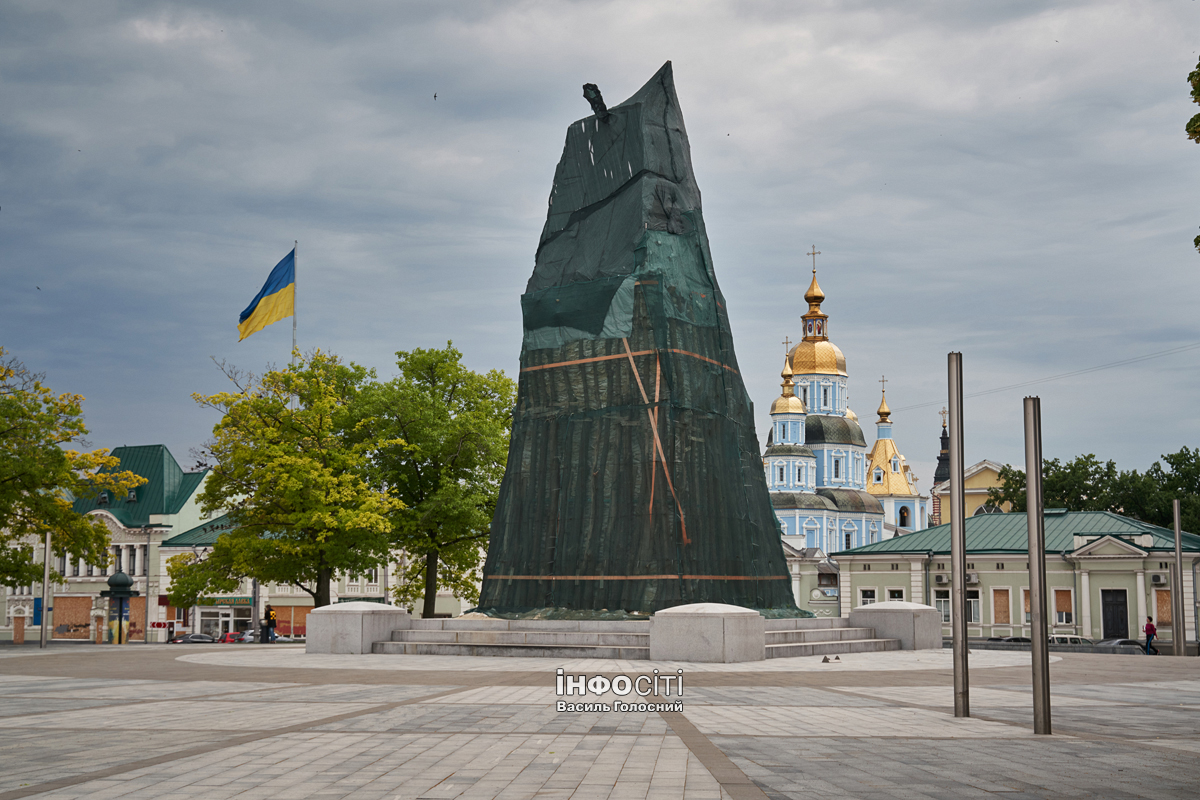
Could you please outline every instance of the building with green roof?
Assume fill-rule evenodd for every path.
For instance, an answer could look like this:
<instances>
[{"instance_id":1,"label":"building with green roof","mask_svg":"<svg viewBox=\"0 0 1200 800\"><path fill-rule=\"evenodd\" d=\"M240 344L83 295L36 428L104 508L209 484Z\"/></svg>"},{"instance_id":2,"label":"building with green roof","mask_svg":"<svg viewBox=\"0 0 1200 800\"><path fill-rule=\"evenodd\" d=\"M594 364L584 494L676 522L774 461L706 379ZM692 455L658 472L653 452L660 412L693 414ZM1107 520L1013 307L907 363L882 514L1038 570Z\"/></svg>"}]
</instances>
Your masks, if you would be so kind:
<instances>
[{"instance_id":1,"label":"building with green roof","mask_svg":"<svg viewBox=\"0 0 1200 800\"><path fill-rule=\"evenodd\" d=\"M110 453L120 461L115 471L130 471L148 480L121 497L106 491L76 498L72 504L77 513L100 518L109 529L111 540L109 565L91 565L67 555L53 565L66 580L53 588L53 638L84 639L96 636L96 620L107 614L107 602L98 594L107 588L107 579L119 569L130 576L139 595L131 601L130 639L142 640L149 621L150 641L163 641L170 630L170 623L183 622L172 617L173 610L165 605L165 562L160 556L160 545L165 538L200 525L206 520L196 499L208 470L184 471L165 445L119 446ZM5 622L10 631L13 615L32 617L36 601L41 595L41 585L7 588ZM145 613L149 597L149 620Z\"/></svg>"},{"instance_id":2,"label":"building with green roof","mask_svg":"<svg viewBox=\"0 0 1200 800\"><path fill-rule=\"evenodd\" d=\"M1048 609L1052 633L1075 634L1095 640L1113 637L1139 638L1146 616L1153 616L1161 637L1170 641L1172 576L1170 567L1174 557L1174 532L1110 512L1071 512L1061 509L1046 509L1045 520ZM950 634L950 526L946 524L838 553L840 613L846 617L852 608L884 600L903 600L933 605L942 612L945 634ZM1029 636L1027 518L1024 513L994 513L968 517L965 521L968 605L968 637ZM1188 640L1195 640L1197 603L1195 571L1200 560L1200 535L1182 533L1184 564L1182 586Z\"/></svg>"}]
</instances>

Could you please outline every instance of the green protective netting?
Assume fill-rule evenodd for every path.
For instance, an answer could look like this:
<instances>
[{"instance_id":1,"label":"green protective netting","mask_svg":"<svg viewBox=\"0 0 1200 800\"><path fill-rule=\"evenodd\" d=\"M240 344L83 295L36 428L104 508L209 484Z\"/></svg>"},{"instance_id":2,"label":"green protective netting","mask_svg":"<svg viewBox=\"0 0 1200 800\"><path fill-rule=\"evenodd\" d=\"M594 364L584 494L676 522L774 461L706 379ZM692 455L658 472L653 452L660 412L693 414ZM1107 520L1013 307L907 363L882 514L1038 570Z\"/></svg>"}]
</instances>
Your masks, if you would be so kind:
<instances>
[{"instance_id":1,"label":"green protective netting","mask_svg":"<svg viewBox=\"0 0 1200 800\"><path fill-rule=\"evenodd\" d=\"M668 64L632 98L607 113L572 123L559 165L533 273L522 301L524 340L509 459L493 523L479 611L503 617L592 618L643 614L689 602L719 602L759 609L771 616L811 616L795 607L777 523L766 486L751 405L738 368L724 303L713 270L688 145Z\"/></svg>"}]
</instances>

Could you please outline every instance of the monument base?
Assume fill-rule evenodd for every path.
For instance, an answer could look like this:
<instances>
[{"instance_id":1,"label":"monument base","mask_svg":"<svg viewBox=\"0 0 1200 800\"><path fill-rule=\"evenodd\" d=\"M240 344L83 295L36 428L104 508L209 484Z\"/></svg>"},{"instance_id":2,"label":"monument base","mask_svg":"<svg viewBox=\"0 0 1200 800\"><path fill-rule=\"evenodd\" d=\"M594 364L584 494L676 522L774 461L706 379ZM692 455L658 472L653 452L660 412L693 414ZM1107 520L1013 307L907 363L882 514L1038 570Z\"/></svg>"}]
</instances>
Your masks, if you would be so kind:
<instances>
[{"instance_id":1,"label":"monument base","mask_svg":"<svg viewBox=\"0 0 1200 800\"><path fill-rule=\"evenodd\" d=\"M390 640L393 631L411 628L412 620L407 610L384 604L367 602L349 602L329 605L310 612L306 620L306 653L331 654L360 654L371 653L374 642Z\"/></svg>"},{"instance_id":2,"label":"monument base","mask_svg":"<svg viewBox=\"0 0 1200 800\"><path fill-rule=\"evenodd\" d=\"M850 627L859 628L873 628L877 637L898 640L902 650L939 649L943 646L941 613L933 607L921 604L901 601L886 601L858 607L852 610L849 616Z\"/></svg>"},{"instance_id":3,"label":"monument base","mask_svg":"<svg viewBox=\"0 0 1200 800\"><path fill-rule=\"evenodd\" d=\"M766 656L765 643L765 620L758 612L742 607L716 603L699 603L673 607L659 611L652 616L650 622L650 656L651 660L721 663L731 663L764 660Z\"/></svg>"}]
</instances>

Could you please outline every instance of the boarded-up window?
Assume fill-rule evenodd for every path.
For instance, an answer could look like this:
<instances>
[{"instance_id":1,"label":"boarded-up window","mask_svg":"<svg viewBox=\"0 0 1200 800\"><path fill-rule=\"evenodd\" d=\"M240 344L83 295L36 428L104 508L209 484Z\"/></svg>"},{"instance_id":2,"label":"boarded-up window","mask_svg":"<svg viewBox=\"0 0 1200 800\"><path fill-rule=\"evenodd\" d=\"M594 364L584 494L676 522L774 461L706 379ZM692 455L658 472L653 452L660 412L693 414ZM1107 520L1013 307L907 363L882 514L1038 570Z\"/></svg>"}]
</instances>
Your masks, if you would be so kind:
<instances>
[{"instance_id":1,"label":"boarded-up window","mask_svg":"<svg viewBox=\"0 0 1200 800\"><path fill-rule=\"evenodd\" d=\"M1055 620L1057 624L1072 624L1072 594L1070 590L1054 589L1055 605Z\"/></svg>"},{"instance_id":2,"label":"boarded-up window","mask_svg":"<svg viewBox=\"0 0 1200 800\"><path fill-rule=\"evenodd\" d=\"M1156 590L1156 604L1157 614L1155 622L1157 626L1169 626L1172 620L1171 611L1171 590Z\"/></svg>"},{"instance_id":3,"label":"boarded-up window","mask_svg":"<svg viewBox=\"0 0 1200 800\"><path fill-rule=\"evenodd\" d=\"M1001 625L1006 625L1011 624L1010 615L1010 601L1008 589L995 589L993 592L993 618L994 624Z\"/></svg>"}]
</instances>

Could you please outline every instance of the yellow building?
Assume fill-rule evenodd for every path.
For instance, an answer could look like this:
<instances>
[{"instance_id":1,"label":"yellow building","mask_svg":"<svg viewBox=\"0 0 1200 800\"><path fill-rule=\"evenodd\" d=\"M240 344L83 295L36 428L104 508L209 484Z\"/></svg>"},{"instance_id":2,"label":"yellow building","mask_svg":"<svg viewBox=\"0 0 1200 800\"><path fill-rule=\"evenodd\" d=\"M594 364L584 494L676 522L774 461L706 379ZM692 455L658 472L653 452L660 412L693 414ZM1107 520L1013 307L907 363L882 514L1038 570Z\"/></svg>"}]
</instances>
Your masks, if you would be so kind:
<instances>
[{"instance_id":1,"label":"yellow building","mask_svg":"<svg viewBox=\"0 0 1200 800\"><path fill-rule=\"evenodd\" d=\"M984 460L964 469L964 484L965 516L969 517L979 514L1006 512L1011 511L1011 504L1005 503L998 507L988 503L988 489L1001 487L1000 472L1004 465L988 460ZM931 491L932 498L931 525L949 522L949 493L950 485L948 480L936 484Z\"/></svg>"},{"instance_id":2,"label":"yellow building","mask_svg":"<svg viewBox=\"0 0 1200 800\"><path fill-rule=\"evenodd\" d=\"M925 529L928 525L927 510L927 498L920 495L916 488L916 481L903 455L899 452L892 435L891 413L884 394L878 409L877 438L868 455L866 490L879 500L884 510L885 530L894 535Z\"/></svg>"}]
</instances>

